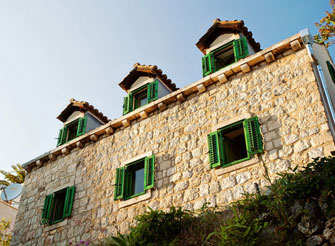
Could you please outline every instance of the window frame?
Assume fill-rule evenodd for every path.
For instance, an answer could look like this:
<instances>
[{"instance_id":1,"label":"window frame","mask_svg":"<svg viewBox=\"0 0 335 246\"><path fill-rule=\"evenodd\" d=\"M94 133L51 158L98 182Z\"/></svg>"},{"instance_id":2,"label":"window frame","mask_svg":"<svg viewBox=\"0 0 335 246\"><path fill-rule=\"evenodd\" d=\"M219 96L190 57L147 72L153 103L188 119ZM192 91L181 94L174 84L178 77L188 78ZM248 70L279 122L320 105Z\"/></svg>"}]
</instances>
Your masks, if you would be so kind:
<instances>
[{"instance_id":1,"label":"window frame","mask_svg":"<svg viewBox=\"0 0 335 246\"><path fill-rule=\"evenodd\" d=\"M75 190L75 186L68 186L68 187L58 190L46 196L45 199L42 212L42 224L51 225L56 224L62 221L66 218L71 216L73 205ZM51 217L55 217L52 215L55 211L55 204L54 202L57 195L65 192L64 204L61 209L62 211L62 215L60 219L55 220L51 220Z\"/></svg>"},{"instance_id":2,"label":"window frame","mask_svg":"<svg viewBox=\"0 0 335 246\"><path fill-rule=\"evenodd\" d=\"M87 119L87 115L84 116L79 118L78 118L70 122L60 129L58 137L57 146L57 147L71 141L76 138L86 133ZM73 138L69 140L68 138L69 134L69 126L76 124L77 124L76 131L76 136Z\"/></svg>"},{"instance_id":3,"label":"window frame","mask_svg":"<svg viewBox=\"0 0 335 246\"><path fill-rule=\"evenodd\" d=\"M249 55L249 48L248 43L246 37L241 37L243 38L233 40L213 50L207 54L202 58L202 62L203 76L204 77L215 72L220 70L244 58ZM234 60L236 60L232 63L220 68L217 68L215 54L228 47L232 45L233 46Z\"/></svg>"},{"instance_id":4,"label":"window frame","mask_svg":"<svg viewBox=\"0 0 335 246\"><path fill-rule=\"evenodd\" d=\"M156 79L154 81L146 84L138 88L133 91L129 92L127 96L125 98L124 96L123 105L123 115L125 115L135 110L144 106L153 101L158 99L158 87L159 81L160 80ZM139 107L134 104L136 104L136 100L135 96L146 89L146 94L147 102L145 105L139 106Z\"/></svg>"},{"instance_id":5,"label":"window frame","mask_svg":"<svg viewBox=\"0 0 335 246\"><path fill-rule=\"evenodd\" d=\"M155 167L155 154L145 155L144 157L140 157L135 160L132 160L128 163L121 167L116 169L115 185L114 194L114 200L128 200L142 195L146 193L146 192L154 187ZM128 193L131 185L129 177L133 172L132 168L141 162L143 162L144 173L143 178L143 192L138 193L129 195Z\"/></svg>"},{"instance_id":6,"label":"window frame","mask_svg":"<svg viewBox=\"0 0 335 246\"><path fill-rule=\"evenodd\" d=\"M211 133L207 135L208 144L209 152L209 160L210 168L226 167L240 163L245 161L250 160L253 155L263 152L263 145L259 122L257 115L256 117L246 118L237 121L222 127ZM228 162L226 159L227 153L226 155L227 150L224 145L224 141L222 139L222 132L240 124L242 124L243 128L246 147L247 157L231 162Z\"/></svg>"}]
</instances>

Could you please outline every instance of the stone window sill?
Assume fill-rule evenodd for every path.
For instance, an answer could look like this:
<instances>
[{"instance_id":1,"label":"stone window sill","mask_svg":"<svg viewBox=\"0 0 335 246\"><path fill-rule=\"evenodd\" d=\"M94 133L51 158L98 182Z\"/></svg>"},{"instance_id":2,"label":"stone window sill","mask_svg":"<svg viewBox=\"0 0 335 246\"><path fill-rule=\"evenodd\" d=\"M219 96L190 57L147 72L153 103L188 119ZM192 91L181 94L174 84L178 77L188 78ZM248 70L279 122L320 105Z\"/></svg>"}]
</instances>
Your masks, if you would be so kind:
<instances>
[{"instance_id":1,"label":"stone window sill","mask_svg":"<svg viewBox=\"0 0 335 246\"><path fill-rule=\"evenodd\" d=\"M146 193L140 196L132 198L128 200L122 201L120 201L119 206L119 208L121 208L129 206L137 203L140 202L147 200L151 198L151 190L148 190Z\"/></svg>"},{"instance_id":2,"label":"stone window sill","mask_svg":"<svg viewBox=\"0 0 335 246\"><path fill-rule=\"evenodd\" d=\"M50 231L56 229L60 227L62 227L66 225L67 225L68 218L67 220L67 218L62 221L58 223L44 227L44 231Z\"/></svg>"},{"instance_id":3,"label":"stone window sill","mask_svg":"<svg viewBox=\"0 0 335 246\"><path fill-rule=\"evenodd\" d=\"M259 162L260 161L258 156L257 155L252 158L252 159L236 164L226 167L220 167L216 169L215 168L215 173L219 176L228 173L241 169L255 164Z\"/></svg>"}]
</instances>

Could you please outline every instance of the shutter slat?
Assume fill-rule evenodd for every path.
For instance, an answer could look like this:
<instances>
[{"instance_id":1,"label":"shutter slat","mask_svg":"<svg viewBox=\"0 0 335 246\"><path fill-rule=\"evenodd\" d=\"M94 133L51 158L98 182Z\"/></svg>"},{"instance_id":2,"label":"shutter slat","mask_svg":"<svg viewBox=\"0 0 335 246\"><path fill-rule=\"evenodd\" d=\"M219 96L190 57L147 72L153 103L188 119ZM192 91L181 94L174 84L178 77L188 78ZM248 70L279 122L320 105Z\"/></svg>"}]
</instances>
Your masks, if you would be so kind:
<instances>
[{"instance_id":1,"label":"shutter slat","mask_svg":"<svg viewBox=\"0 0 335 246\"><path fill-rule=\"evenodd\" d=\"M74 195L75 191L75 186L70 186L72 187L68 187L66 191L66 195L64 207L63 212L63 218L68 217L71 215L73 204Z\"/></svg>"},{"instance_id":2,"label":"shutter slat","mask_svg":"<svg viewBox=\"0 0 335 246\"><path fill-rule=\"evenodd\" d=\"M77 135L77 137L82 135L85 134L86 130L87 120L87 116L80 118L78 123L77 132L76 137Z\"/></svg>"},{"instance_id":3,"label":"shutter slat","mask_svg":"<svg viewBox=\"0 0 335 246\"><path fill-rule=\"evenodd\" d=\"M234 41L234 49L235 61L237 61L243 58L244 58L249 55L248 46L246 37L243 37L243 38L235 40Z\"/></svg>"},{"instance_id":4,"label":"shutter slat","mask_svg":"<svg viewBox=\"0 0 335 246\"><path fill-rule=\"evenodd\" d=\"M220 148L221 145L219 141L219 135L218 131L216 131L211 133L207 136L208 138L209 157L210 167L213 168L223 165L222 164L222 148Z\"/></svg>"},{"instance_id":5,"label":"shutter slat","mask_svg":"<svg viewBox=\"0 0 335 246\"><path fill-rule=\"evenodd\" d=\"M207 76L207 75L212 73L215 72L214 55L211 53L210 53L206 55L202 58L202 65L203 73L203 77Z\"/></svg>"},{"instance_id":6,"label":"shutter slat","mask_svg":"<svg viewBox=\"0 0 335 246\"><path fill-rule=\"evenodd\" d=\"M116 178L115 187L114 196L114 200L122 199L124 195L124 178L125 168L123 167L116 169Z\"/></svg>"},{"instance_id":7,"label":"shutter slat","mask_svg":"<svg viewBox=\"0 0 335 246\"><path fill-rule=\"evenodd\" d=\"M53 194L52 194L45 196L45 200L42 214L42 224L48 224L50 219L50 211L53 198Z\"/></svg>"},{"instance_id":8,"label":"shutter slat","mask_svg":"<svg viewBox=\"0 0 335 246\"><path fill-rule=\"evenodd\" d=\"M147 98L148 102L150 102L158 99L158 80L156 80L153 82L148 84L147 94Z\"/></svg>"},{"instance_id":9,"label":"shutter slat","mask_svg":"<svg viewBox=\"0 0 335 246\"><path fill-rule=\"evenodd\" d=\"M155 164L154 159L155 161L155 156L153 155L145 158L144 173L144 189L146 190L150 189L154 187L154 178Z\"/></svg>"},{"instance_id":10,"label":"shutter slat","mask_svg":"<svg viewBox=\"0 0 335 246\"><path fill-rule=\"evenodd\" d=\"M246 139L247 145L247 149L250 155L251 155L263 152L263 148L262 139L260 131L260 125L259 127L258 117L251 117L253 118L246 119L243 123Z\"/></svg>"}]
</instances>

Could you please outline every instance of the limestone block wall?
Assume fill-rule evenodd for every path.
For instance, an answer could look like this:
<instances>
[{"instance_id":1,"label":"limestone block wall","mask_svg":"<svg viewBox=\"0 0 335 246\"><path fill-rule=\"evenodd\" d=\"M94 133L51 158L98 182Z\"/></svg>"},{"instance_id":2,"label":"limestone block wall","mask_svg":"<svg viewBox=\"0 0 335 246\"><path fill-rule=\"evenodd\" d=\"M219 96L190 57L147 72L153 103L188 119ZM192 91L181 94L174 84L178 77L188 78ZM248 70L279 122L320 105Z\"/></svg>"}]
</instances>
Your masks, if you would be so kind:
<instances>
[{"instance_id":1,"label":"limestone block wall","mask_svg":"<svg viewBox=\"0 0 335 246\"><path fill-rule=\"evenodd\" d=\"M254 192L254 183L259 184L261 188L266 185L262 160L267 167L271 177L275 179L276 173L298 165L304 165L317 156L329 155L335 146L328 125L324 109L306 50L302 49L296 53L288 52L274 62L268 64L264 62L254 68L247 74L240 73L232 77L225 83L210 85L204 93L190 95L184 103L177 102L169 105L166 110L152 112L148 118L132 122L130 126L116 130L114 134L105 137L94 143L86 144L85 148L72 150L69 155L59 157L28 174L17 217L12 245L65 245L70 240L83 240L94 241L118 231L125 232L134 221L135 216L144 212L148 206L154 209L166 209L173 205L192 210L200 209L206 202L211 206L223 206L241 197L243 192ZM207 134L215 130L215 126L221 125L248 114L259 117L263 141L265 148L264 153L247 161L225 168L210 169L208 157ZM121 167L121 163L149 151L155 153L155 187L150 194L142 195L145 199L126 206L121 201L114 201L115 168ZM42 210L45 196L52 193L55 188L75 184L76 190L71 217L60 223L50 226L40 225Z\"/></svg>"}]
</instances>

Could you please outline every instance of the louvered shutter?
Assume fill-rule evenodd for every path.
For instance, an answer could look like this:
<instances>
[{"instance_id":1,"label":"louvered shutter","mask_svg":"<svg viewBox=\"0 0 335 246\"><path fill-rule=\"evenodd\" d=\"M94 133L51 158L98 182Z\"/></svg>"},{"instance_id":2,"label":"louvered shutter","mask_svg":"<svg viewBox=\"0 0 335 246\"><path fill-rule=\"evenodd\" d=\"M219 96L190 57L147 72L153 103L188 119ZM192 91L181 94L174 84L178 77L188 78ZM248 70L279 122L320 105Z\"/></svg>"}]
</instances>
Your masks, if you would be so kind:
<instances>
[{"instance_id":1,"label":"louvered shutter","mask_svg":"<svg viewBox=\"0 0 335 246\"><path fill-rule=\"evenodd\" d=\"M66 126L63 128L62 137L61 144L67 143L66 142L67 140L68 126Z\"/></svg>"},{"instance_id":2,"label":"louvered shutter","mask_svg":"<svg viewBox=\"0 0 335 246\"><path fill-rule=\"evenodd\" d=\"M45 197L44 205L42 215L42 223L44 224L48 224L50 219L50 211L52 204L53 198L53 194L50 194Z\"/></svg>"},{"instance_id":3,"label":"louvered shutter","mask_svg":"<svg viewBox=\"0 0 335 246\"><path fill-rule=\"evenodd\" d=\"M214 55L211 53L210 53L206 55L202 58L202 65L203 77L207 76L207 75L212 73L215 72Z\"/></svg>"},{"instance_id":4,"label":"louvered shutter","mask_svg":"<svg viewBox=\"0 0 335 246\"><path fill-rule=\"evenodd\" d=\"M66 191L66 195L64 207L63 212L63 218L68 217L71 215L73 204L74 197L75 191L75 186L70 186L72 187L68 187Z\"/></svg>"},{"instance_id":5,"label":"louvered shutter","mask_svg":"<svg viewBox=\"0 0 335 246\"><path fill-rule=\"evenodd\" d=\"M87 116L80 118L79 119L77 131L76 137L77 135L77 137L82 135L85 134L86 130L87 120Z\"/></svg>"},{"instance_id":6,"label":"louvered shutter","mask_svg":"<svg viewBox=\"0 0 335 246\"><path fill-rule=\"evenodd\" d=\"M148 102L154 101L154 100L158 99L158 80L156 80L153 82L148 84L147 92L147 96Z\"/></svg>"},{"instance_id":7,"label":"louvered shutter","mask_svg":"<svg viewBox=\"0 0 335 246\"><path fill-rule=\"evenodd\" d=\"M145 158L144 173L144 189L146 190L150 189L154 187L154 180L155 162L155 156L153 155Z\"/></svg>"},{"instance_id":8,"label":"louvered shutter","mask_svg":"<svg viewBox=\"0 0 335 246\"><path fill-rule=\"evenodd\" d=\"M326 62L327 64L327 66L331 77L334 83L335 83L335 70L332 64L328 61Z\"/></svg>"},{"instance_id":9,"label":"louvered shutter","mask_svg":"<svg viewBox=\"0 0 335 246\"><path fill-rule=\"evenodd\" d=\"M223 165L222 154L222 146L220 142L219 136L219 132L217 131L211 133L207 136L208 138L209 157L210 167L213 168Z\"/></svg>"},{"instance_id":10,"label":"louvered shutter","mask_svg":"<svg viewBox=\"0 0 335 246\"><path fill-rule=\"evenodd\" d=\"M243 38L235 40L234 41L234 51L235 61L237 61L243 58L244 58L249 55L248 48L247 40L246 37L243 37Z\"/></svg>"},{"instance_id":11,"label":"louvered shutter","mask_svg":"<svg viewBox=\"0 0 335 246\"><path fill-rule=\"evenodd\" d=\"M123 105L123 115L127 114L127 113L131 112L132 104L132 94L128 94L125 98L124 96Z\"/></svg>"},{"instance_id":12,"label":"louvered shutter","mask_svg":"<svg viewBox=\"0 0 335 246\"><path fill-rule=\"evenodd\" d=\"M61 129L60 129L57 142L57 147L61 145L63 142L62 141L63 135L64 127Z\"/></svg>"},{"instance_id":13,"label":"louvered shutter","mask_svg":"<svg viewBox=\"0 0 335 246\"><path fill-rule=\"evenodd\" d=\"M123 167L116 169L116 176L115 187L114 196L114 200L122 199L124 196L124 184L125 168Z\"/></svg>"},{"instance_id":14,"label":"louvered shutter","mask_svg":"<svg viewBox=\"0 0 335 246\"><path fill-rule=\"evenodd\" d=\"M251 155L263 152L263 148L262 139L260 131L260 125L259 127L258 117L253 117L243 121L244 130L246 138L247 148L249 155Z\"/></svg>"}]
</instances>

